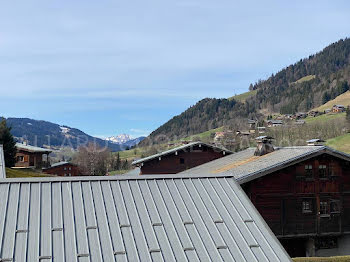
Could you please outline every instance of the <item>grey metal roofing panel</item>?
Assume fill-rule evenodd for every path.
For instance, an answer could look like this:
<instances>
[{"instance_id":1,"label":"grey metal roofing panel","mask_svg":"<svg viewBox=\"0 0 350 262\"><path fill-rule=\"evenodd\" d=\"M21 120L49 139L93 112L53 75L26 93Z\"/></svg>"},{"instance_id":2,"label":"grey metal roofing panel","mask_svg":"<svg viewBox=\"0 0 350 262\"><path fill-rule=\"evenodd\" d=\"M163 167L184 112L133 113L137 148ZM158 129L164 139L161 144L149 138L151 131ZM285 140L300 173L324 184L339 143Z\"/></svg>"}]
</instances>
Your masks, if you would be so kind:
<instances>
[{"instance_id":1,"label":"grey metal roofing panel","mask_svg":"<svg viewBox=\"0 0 350 262\"><path fill-rule=\"evenodd\" d=\"M198 141L199 142L192 142L188 144L184 145L168 150L140 159L136 160L132 162L132 165L136 165L153 159L167 155L174 153L177 151L180 151L197 145L201 145L213 148L217 150L223 151L227 153L232 153L232 151L212 145L202 142Z\"/></svg>"},{"instance_id":2,"label":"grey metal roofing panel","mask_svg":"<svg viewBox=\"0 0 350 262\"><path fill-rule=\"evenodd\" d=\"M332 149L324 146L297 146L295 147L286 147L276 148L274 152L261 156L254 156L255 148L250 148L204 164L182 172L179 174L216 174L220 173L233 175L240 184L251 180L265 173L273 172L275 168L282 167L292 162L305 159L305 157L309 157L322 152L333 154L344 157L350 161L350 155Z\"/></svg>"},{"instance_id":3,"label":"grey metal roofing panel","mask_svg":"<svg viewBox=\"0 0 350 262\"><path fill-rule=\"evenodd\" d=\"M289 257L232 176L217 175L218 177L170 175L144 176L140 177L126 176L107 177L54 178L0 179L0 261L8 259L16 261L183 261L290 261Z\"/></svg>"},{"instance_id":4,"label":"grey metal roofing panel","mask_svg":"<svg viewBox=\"0 0 350 262\"><path fill-rule=\"evenodd\" d=\"M0 179L2 178L6 178L5 162L4 156L3 145L0 145Z\"/></svg>"}]
</instances>

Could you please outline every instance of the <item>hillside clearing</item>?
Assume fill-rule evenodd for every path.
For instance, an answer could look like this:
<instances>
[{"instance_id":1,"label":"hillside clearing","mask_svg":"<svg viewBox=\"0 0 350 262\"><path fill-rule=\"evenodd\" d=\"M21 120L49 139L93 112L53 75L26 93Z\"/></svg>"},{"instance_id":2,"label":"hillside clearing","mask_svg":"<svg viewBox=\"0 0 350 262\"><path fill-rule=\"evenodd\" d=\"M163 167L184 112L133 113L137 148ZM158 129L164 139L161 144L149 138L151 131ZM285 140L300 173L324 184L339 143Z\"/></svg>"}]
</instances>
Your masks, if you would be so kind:
<instances>
[{"instance_id":1,"label":"hillside clearing","mask_svg":"<svg viewBox=\"0 0 350 262\"><path fill-rule=\"evenodd\" d=\"M249 91L238 95L233 96L227 99L229 99L229 100L233 99L237 101L243 102L247 99L253 96L257 93L257 90L251 90L253 91Z\"/></svg>"},{"instance_id":2,"label":"hillside clearing","mask_svg":"<svg viewBox=\"0 0 350 262\"><path fill-rule=\"evenodd\" d=\"M344 112L342 113L337 113L333 114L331 113L327 114L323 114L319 116L315 117L308 117L305 119L306 123L311 123L324 122L336 119L343 118L345 122L346 113Z\"/></svg>"},{"instance_id":3,"label":"hillside clearing","mask_svg":"<svg viewBox=\"0 0 350 262\"><path fill-rule=\"evenodd\" d=\"M304 77L303 77L296 81L291 84L298 84L300 83L309 81L315 78L317 76L313 75L308 75Z\"/></svg>"},{"instance_id":4,"label":"hillside clearing","mask_svg":"<svg viewBox=\"0 0 350 262\"><path fill-rule=\"evenodd\" d=\"M346 152L346 153L350 154L350 133L337 137L327 140L326 145L340 151Z\"/></svg>"},{"instance_id":5,"label":"hillside clearing","mask_svg":"<svg viewBox=\"0 0 350 262\"><path fill-rule=\"evenodd\" d=\"M220 128L213 129L197 134L187 137L181 140L183 140L188 141L193 139L194 138L198 137L202 140L204 140L210 138L211 135L217 133L215 132L219 132L223 131L224 127L218 127Z\"/></svg>"},{"instance_id":6,"label":"hillside clearing","mask_svg":"<svg viewBox=\"0 0 350 262\"><path fill-rule=\"evenodd\" d=\"M314 111L323 111L327 109L331 109L333 105L339 105L350 106L350 91L348 91L336 97L335 99L331 100L325 104L321 106L314 109Z\"/></svg>"}]
</instances>

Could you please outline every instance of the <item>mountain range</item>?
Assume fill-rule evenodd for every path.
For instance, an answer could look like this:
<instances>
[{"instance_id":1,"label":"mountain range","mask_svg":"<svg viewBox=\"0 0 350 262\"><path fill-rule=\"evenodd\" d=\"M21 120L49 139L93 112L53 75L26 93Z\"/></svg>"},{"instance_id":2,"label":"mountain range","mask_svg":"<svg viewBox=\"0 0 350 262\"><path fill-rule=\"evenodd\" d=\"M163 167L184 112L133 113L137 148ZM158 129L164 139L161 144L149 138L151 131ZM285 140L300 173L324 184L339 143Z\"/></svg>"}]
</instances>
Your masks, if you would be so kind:
<instances>
[{"instance_id":1,"label":"mountain range","mask_svg":"<svg viewBox=\"0 0 350 262\"><path fill-rule=\"evenodd\" d=\"M132 138L130 135L126 134L119 134L121 135L113 136L109 137L105 139L105 140L110 142L116 144L120 145L122 149L126 149L134 146L140 143L146 137L142 136L137 138Z\"/></svg>"},{"instance_id":2,"label":"mountain range","mask_svg":"<svg viewBox=\"0 0 350 262\"><path fill-rule=\"evenodd\" d=\"M7 123L11 128L11 132L18 142L28 142L28 144L43 147L49 147L53 149L57 149L63 147L68 147L76 149L80 146L93 141L102 147L107 147L112 151L120 151L135 145L143 139L143 137L124 141L120 141L120 143L116 143L89 135L78 129L45 121L26 118L6 118Z\"/></svg>"},{"instance_id":3,"label":"mountain range","mask_svg":"<svg viewBox=\"0 0 350 262\"><path fill-rule=\"evenodd\" d=\"M142 146L155 143L162 143L179 139L223 126L238 128L242 123L246 123L247 118L259 120L269 115L278 114L292 114L298 112L306 112L325 103L349 90L350 76L350 39L346 38L338 41L328 46L318 53L312 55L284 68L275 74L272 74L267 80L260 80L254 84L250 84L248 92L239 96L223 99L207 98L203 99L180 114L174 117L155 130L144 140L139 144Z\"/></svg>"}]
</instances>

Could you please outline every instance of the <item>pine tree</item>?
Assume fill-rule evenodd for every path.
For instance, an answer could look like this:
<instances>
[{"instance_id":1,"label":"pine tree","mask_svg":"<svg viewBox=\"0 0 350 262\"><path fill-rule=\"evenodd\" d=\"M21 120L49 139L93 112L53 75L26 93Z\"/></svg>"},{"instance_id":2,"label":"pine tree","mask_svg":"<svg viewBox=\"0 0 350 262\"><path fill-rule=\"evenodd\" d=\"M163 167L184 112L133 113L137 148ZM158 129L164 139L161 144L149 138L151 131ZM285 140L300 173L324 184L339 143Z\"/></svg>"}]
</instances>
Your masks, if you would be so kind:
<instances>
[{"instance_id":1,"label":"pine tree","mask_svg":"<svg viewBox=\"0 0 350 262\"><path fill-rule=\"evenodd\" d=\"M4 118L0 123L0 144L3 144L5 163L6 167L13 167L15 164L16 147L15 145L16 143L11 133L11 128L7 126L6 120Z\"/></svg>"},{"instance_id":2,"label":"pine tree","mask_svg":"<svg viewBox=\"0 0 350 262\"><path fill-rule=\"evenodd\" d=\"M115 170L120 170L121 168L121 164L120 155L118 151L117 155L117 159L116 162Z\"/></svg>"}]
</instances>

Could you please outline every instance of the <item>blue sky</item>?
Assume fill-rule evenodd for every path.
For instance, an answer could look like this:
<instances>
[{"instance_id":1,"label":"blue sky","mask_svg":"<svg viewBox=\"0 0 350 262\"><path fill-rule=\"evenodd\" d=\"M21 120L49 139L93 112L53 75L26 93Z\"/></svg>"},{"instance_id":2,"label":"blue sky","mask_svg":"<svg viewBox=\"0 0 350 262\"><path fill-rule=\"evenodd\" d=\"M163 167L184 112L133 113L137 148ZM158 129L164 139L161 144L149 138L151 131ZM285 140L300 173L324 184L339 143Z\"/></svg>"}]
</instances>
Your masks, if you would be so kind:
<instances>
[{"instance_id":1,"label":"blue sky","mask_svg":"<svg viewBox=\"0 0 350 262\"><path fill-rule=\"evenodd\" d=\"M227 97L246 91L250 83L263 79L284 67L320 50L329 44L350 35L350 3L346 1L217 1L200 0L152 1L115 1L68 0L18 1L0 1L0 115L7 117L27 117L49 121L78 128L92 135L105 136L127 133L137 136L147 134L201 99L207 97Z\"/></svg>"}]
</instances>

